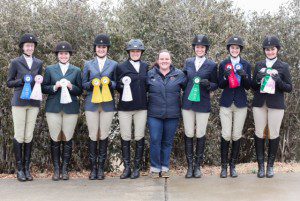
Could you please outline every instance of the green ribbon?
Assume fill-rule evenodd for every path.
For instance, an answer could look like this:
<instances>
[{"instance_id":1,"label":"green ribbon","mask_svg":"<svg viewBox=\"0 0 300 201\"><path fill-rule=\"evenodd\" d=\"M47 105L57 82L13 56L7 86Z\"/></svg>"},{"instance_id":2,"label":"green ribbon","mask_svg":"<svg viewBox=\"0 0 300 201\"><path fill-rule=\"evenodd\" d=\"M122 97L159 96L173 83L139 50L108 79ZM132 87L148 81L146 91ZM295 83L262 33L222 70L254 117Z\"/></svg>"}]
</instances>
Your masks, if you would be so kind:
<instances>
[{"instance_id":1,"label":"green ribbon","mask_svg":"<svg viewBox=\"0 0 300 201\"><path fill-rule=\"evenodd\" d=\"M195 102L200 102L200 82L201 78L199 77L194 77L193 79L193 83L194 83L193 87L190 92L188 99L189 100Z\"/></svg>"},{"instance_id":2,"label":"green ribbon","mask_svg":"<svg viewBox=\"0 0 300 201\"><path fill-rule=\"evenodd\" d=\"M267 68L266 71L267 74L266 75L264 78L264 80L262 84L261 83L261 87L260 90L263 91L264 91L264 89L268 82L271 76L270 77L270 73L268 73L268 71L272 71L272 68Z\"/></svg>"}]
</instances>

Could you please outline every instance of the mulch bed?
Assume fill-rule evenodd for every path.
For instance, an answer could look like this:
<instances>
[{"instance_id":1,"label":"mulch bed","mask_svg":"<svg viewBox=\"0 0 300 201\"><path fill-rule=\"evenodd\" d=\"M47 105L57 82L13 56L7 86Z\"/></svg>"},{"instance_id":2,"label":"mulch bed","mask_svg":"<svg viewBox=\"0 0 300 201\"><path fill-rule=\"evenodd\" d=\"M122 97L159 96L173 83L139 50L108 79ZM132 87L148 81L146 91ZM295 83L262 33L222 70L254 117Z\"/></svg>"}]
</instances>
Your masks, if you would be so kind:
<instances>
[{"instance_id":1,"label":"mulch bed","mask_svg":"<svg viewBox=\"0 0 300 201\"><path fill-rule=\"evenodd\" d=\"M276 173L285 173L300 172L300 163L284 163L276 162L274 166L275 172ZM257 163L245 163L243 164L238 164L236 167L239 174L256 174L257 172ZM219 175L220 173L220 167L218 166L204 166L202 169L203 176L214 175ZM74 171L70 172L70 178L74 179L79 178L88 178L89 174L89 171L85 170L86 171L76 172ZM51 178L52 176L52 171L47 171L42 173L33 171L32 174L34 178ZM171 174L173 175L184 176L186 172L186 167L180 167L175 169L171 169ZM0 179L12 178L16 178L16 174L0 174ZM108 172L107 174L106 172L106 177L118 177L122 173L120 172ZM143 176L148 176L149 172L141 172L142 177Z\"/></svg>"}]
</instances>

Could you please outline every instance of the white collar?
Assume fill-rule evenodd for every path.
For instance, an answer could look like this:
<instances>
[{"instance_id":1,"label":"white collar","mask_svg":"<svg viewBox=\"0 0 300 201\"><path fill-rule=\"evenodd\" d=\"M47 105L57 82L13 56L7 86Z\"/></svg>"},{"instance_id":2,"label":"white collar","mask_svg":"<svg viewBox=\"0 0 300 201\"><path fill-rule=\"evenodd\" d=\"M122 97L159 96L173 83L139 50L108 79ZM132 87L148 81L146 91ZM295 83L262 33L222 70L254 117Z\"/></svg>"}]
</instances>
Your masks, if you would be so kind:
<instances>
[{"instance_id":1,"label":"white collar","mask_svg":"<svg viewBox=\"0 0 300 201\"><path fill-rule=\"evenodd\" d=\"M104 62L106 61L107 57L106 56L102 58L101 58L97 56L98 63L99 62L105 63Z\"/></svg>"},{"instance_id":2,"label":"white collar","mask_svg":"<svg viewBox=\"0 0 300 201\"><path fill-rule=\"evenodd\" d=\"M275 63L277 61L277 57L273 59L266 58L266 62L270 62Z\"/></svg>"},{"instance_id":3,"label":"white collar","mask_svg":"<svg viewBox=\"0 0 300 201\"><path fill-rule=\"evenodd\" d=\"M266 66L268 67L272 67L275 62L277 61L277 57L273 59L266 58Z\"/></svg>"},{"instance_id":4,"label":"white collar","mask_svg":"<svg viewBox=\"0 0 300 201\"><path fill-rule=\"evenodd\" d=\"M59 66L62 68L67 68L69 66L69 62L68 62L65 64L63 64L59 62Z\"/></svg>"},{"instance_id":5,"label":"white collar","mask_svg":"<svg viewBox=\"0 0 300 201\"><path fill-rule=\"evenodd\" d=\"M134 61L130 59L129 61L133 64L141 63L140 62L140 60L136 61Z\"/></svg>"},{"instance_id":6,"label":"white collar","mask_svg":"<svg viewBox=\"0 0 300 201\"><path fill-rule=\"evenodd\" d=\"M24 54L23 55L26 61L27 60L32 60L34 58L32 56L28 56Z\"/></svg>"},{"instance_id":7,"label":"white collar","mask_svg":"<svg viewBox=\"0 0 300 201\"><path fill-rule=\"evenodd\" d=\"M206 57L205 56L201 57L196 56L196 62L200 62L203 63L205 61Z\"/></svg>"},{"instance_id":8,"label":"white collar","mask_svg":"<svg viewBox=\"0 0 300 201\"><path fill-rule=\"evenodd\" d=\"M232 63L239 63L240 61L240 57L239 56L235 58L231 56L230 55L230 59Z\"/></svg>"}]
</instances>

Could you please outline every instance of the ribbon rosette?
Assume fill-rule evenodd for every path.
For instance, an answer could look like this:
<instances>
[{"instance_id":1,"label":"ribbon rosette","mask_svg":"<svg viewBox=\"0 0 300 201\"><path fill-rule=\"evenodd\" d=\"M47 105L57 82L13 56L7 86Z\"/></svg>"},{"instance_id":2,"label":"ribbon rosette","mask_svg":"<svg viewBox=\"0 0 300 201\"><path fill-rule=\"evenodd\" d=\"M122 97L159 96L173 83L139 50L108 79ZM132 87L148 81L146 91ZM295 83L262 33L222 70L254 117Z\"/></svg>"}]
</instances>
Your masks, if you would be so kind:
<instances>
[{"instance_id":1,"label":"ribbon rosette","mask_svg":"<svg viewBox=\"0 0 300 201\"><path fill-rule=\"evenodd\" d=\"M262 79L260 90L261 93L275 94L275 82L271 76L271 75L279 73L278 72L278 71L274 69L270 68L262 68L261 70L262 72L266 72L266 76Z\"/></svg>"},{"instance_id":2,"label":"ribbon rosette","mask_svg":"<svg viewBox=\"0 0 300 201\"><path fill-rule=\"evenodd\" d=\"M69 82L67 79L64 78L59 81L61 86L61 92L60 103L63 104L67 104L72 102L72 100L68 89L67 86Z\"/></svg>"},{"instance_id":3,"label":"ribbon rosette","mask_svg":"<svg viewBox=\"0 0 300 201\"><path fill-rule=\"evenodd\" d=\"M30 100L30 98L32 91L31 87L32 77L31 75L25 75L24 77L24 81L25 83L22 90L20 98L26 100Z\"/></svg>"},{"instance_id":4,"label":"ribbon rosette","mask_svg":"<svg viewBox=\"0 0 300 201\"><path fill-rule=\"evenodd\" d=\"M127 102L129 102L133 100L132 95L130 84L131 82L131 78L128 76L124 76L121 81L122 81L122 82L124 85L122 97L122 101Z\"/></svg>"},{"instance_id":5,"label":"ribbon rosette","mask_svg":"<svg viewBox=\"0 0 300 201\"><path fill-rule=\"evenodd\" d=\"M42 101L42 95L41 84L43 81L43 76L39 75L36 75L35 78L35 84L32 91L30 98L31 99L35 100L39 100Z\"/></svg>"},{"instance_id":6,"label":"ribbon rosette","mask_svg":"<svg viewBox=\"0 0 300 201\"><path fill-rule=\"evenodd\" d=\"M100 79L96 78L95 77L92 81L92 85L94 86L93 89L92 97L91 102L94 103L99 103L103 102L102 95L100 90L100 86L101 82Z\"/></svg>"},{"instance_id":7,"label":"ribbon rosette","mask_svg":"<svg viewBox=\"0 0 300 201\"><path fill-rule=\"evenodd\" d=\"M109 87L110 80L109 78L105 76L106 77L102 77L101 79L102 89L102 94L103 102L108 102L113 100Z\"/></svg>"},{"instance_id":8,"label":"ribbon rosette","mask_svg":"<svg viewBox=\"0 0 300 201\"><path fill-rule=\"evenodd\" d=\"M200 82L201 78L197 76L193 78L193 83L194 83L192 88L188 97L188 100L195 102L200 102Z\"/></svg>"},{"instance_id":9,"label":"ribbon rosette","mask_svg":"<svg viewBox=\"0 0 300 201\"><path fill-rule=\"evenodd\" d=\"M237 63L236 65L235 63L234 69L236 78L237 78L239 86L240 86L241 82L241 77L242 76L238 75L237 71L240 70L244 69L243 68L243 65L241 63Z\"/></svg>"},{"instance_id":10,"label":"ribbon rosette","mask_svg":"<svg viewBox=\"0 0 300 201\"><path fill-rule=\"evenodd\" d=\"M229 68L230 72L230 75L228 77L229 84L229 88L236 88L240 85L239 84L237 77L235 76L234 69L233 65L230 63L226 65L225 68L227 71Z\"/></svg>"}]
</instances>

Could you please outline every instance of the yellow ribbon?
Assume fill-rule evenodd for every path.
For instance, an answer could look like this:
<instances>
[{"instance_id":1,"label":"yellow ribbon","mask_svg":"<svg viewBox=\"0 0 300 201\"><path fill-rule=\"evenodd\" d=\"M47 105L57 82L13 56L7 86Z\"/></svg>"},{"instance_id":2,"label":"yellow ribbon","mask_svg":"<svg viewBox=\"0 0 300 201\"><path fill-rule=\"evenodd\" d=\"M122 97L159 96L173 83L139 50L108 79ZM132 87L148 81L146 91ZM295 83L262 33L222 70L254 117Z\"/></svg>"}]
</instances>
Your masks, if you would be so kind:
<instances>
[{"instance_id":1,"label":"yellow ribbon","mask_svg":"<svg viewBox=\"0 0 300 201\"><path fill-rule=\"evenodd\" d=\"M94 103L99 103L103 102L103 98L100 90L100 86L101 82L100 79L96 78L95 77L92 81L92 85L94 86L92 96L91 102Z\"/></svg>"},{"instance_id":2,"label":"yellow ribbon","mask_svg":"<svg viewBox=\"0 0 300 201\"><path fill-rule=\"evenodd\" d=\"M110 79L107 77L102 77L101 81L102 87L102 94L103 102L108 102L113 100L108 84L110 83Z\"/></svg>"}]
</instances>

